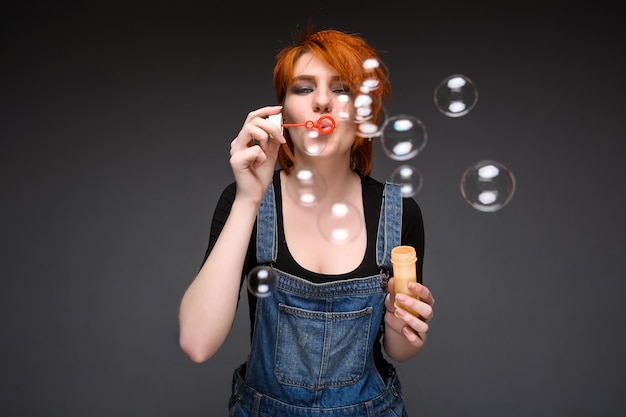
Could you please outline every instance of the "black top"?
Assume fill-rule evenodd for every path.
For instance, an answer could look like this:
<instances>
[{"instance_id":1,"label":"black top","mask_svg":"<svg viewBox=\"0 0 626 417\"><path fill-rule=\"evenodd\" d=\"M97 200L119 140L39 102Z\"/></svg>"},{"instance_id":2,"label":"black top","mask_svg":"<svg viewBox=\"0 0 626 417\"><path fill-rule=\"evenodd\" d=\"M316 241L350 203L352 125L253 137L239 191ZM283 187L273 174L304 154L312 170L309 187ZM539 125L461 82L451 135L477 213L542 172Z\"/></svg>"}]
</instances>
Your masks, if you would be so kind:
<instances>
[{"instance_id":1,"label":"black top","mask_svg":"<svg viewBox=\"0 0 626 417\"><path fill-rule=\"evenodd\" d=\"M368 176L361 176L363 206L367 232L367 246L364 258L360 265L352 272L334 275L321 274L305 269L294 260L287 246L283 227L280 170L276 170L273 181L275 195L278 232L278 255L274 267L283 271L315 283L329 282L351 278L371 276L380 273L380 268L376 262L376 241L384 184ZM417 267L418 282L422 282L422 273L424 250L424 230L421 210L414 198L403 198L401 244L414 246L418 258ZM233 182L224 189L218 201L212 220L209 243L204 259L208 257L228 217L236 192L236 184ZM242 273L241 286L245 285L246 276L251 269L258 265L256 258L256 226L252 233ZM384 320L381 324L381 330L374 346L374 359L378 369L384 377L388 364L382 356L380 341L384 325ZM256 297L248 292L251 336L253 331L256 305Z\"/></svg>"}]
</instances>

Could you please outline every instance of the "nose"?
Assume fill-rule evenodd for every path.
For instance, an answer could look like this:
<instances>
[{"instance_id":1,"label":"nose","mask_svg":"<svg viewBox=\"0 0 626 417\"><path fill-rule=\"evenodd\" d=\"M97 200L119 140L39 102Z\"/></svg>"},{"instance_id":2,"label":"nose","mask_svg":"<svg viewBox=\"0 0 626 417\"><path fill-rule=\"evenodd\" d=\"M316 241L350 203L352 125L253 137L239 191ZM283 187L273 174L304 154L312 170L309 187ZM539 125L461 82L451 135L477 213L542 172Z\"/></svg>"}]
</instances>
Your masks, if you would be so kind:
<instances>
[{"instance_id":1,"label":"nose","mask_svg":"<svg viewBox=\"0 0 626 417\"><path fill-rule=\"evenodd\" d=\"M332 96L329 91L323 90L317 90L317 93L314 98L313 108L315 112L330 113L332 109Z\"/></svg>"}]
</instances>

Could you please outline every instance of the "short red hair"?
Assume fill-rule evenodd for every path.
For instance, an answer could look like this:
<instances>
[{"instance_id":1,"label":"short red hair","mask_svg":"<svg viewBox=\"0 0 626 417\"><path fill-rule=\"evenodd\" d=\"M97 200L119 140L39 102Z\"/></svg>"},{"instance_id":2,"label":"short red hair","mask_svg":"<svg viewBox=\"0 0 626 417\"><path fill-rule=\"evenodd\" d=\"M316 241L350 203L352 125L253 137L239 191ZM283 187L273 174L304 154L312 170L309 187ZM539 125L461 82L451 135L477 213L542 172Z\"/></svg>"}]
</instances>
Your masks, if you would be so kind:
<instances>
[{"instance_id":1,"label":"short red hair","mask_svg":"<svg viewBox=\"0 0 626 417\"><path fill-rule=\"evenodd\" d=\"M384 100L390 95L390 85L386 69L379 58L377 51L358 34L351 34L331 29L313 32L311 26L305 32L295 43L282 49L277 55L277 62L274 69L273 80L277 99L279 103L283 104L288 89L294 78L294 65L301 56L307 53L311 53L328 64L336 70L341 79L348 83L350 91L357 92L365 79L371 77L373 72L379 83L379 87L368 94L377 96L374 102L379 104L378 108L374 108L374 116L373 121L377 123L382 113ZM357 135L352 147L351 156L353 169L363 175L368 175L372 172L373 160L373 148L371 140ZM283 132L288 142L279 149L278 162L286 172L290 172L296 162L293 153L293 143L287 131ZM363 67L365 61L372 58L378 60L379 64L377 68L368 70Z\"/></svg>"}]
</instances>

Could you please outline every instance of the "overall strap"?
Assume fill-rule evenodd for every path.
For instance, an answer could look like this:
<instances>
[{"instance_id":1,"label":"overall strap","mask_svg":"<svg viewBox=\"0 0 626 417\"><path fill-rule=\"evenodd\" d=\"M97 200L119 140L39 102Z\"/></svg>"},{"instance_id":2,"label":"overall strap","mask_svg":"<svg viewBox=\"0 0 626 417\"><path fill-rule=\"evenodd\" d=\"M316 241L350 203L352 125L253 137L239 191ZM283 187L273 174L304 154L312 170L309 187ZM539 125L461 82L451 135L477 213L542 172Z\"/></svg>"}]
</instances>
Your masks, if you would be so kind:
<instances>
[{"instance_id":1,"label":"overall strap","mask_svg":"<svg viewBox=\"0 0 626 417\"><path fill-rule=\"evenodd\" d=\"M400 245L401 239L402 209L402 196L400 186L394 183L387 182L384 189L377 234L376 253L377 265L386 270L391 270L392 266L390 257L391 249L396 246ZM276 261L278 249L278 232L276 220L276 213L274 187L271 183L264 196L257 214L257 234L256 255L258 263L272 263Z\"/></svg>"},{"instance_id":2,"label":"overall strap","mask_svg":"<svg viewBox=\"0 0 626 417\"><path fill-rule=\"evenodd\" d=\"M400 185L390 182L386 182L383 194L378 229L376 249L377 265L388 272L392 267L391 260L391 249L401 244L402 222L402 197Z\"/></svg>"},{"instance_id":3,"label":"overall strap","mask_svg":"<svg viewBox=\"0 0 626 417\"><path fill-rule=\"evenodd\" d=\"M271 183L264 196L257 214L257 231L256 252L257 262L263 264L276 262L278 250L278 231L276 217L277 219L274 188L272 183Z\"/></svg>"}]
</instances>

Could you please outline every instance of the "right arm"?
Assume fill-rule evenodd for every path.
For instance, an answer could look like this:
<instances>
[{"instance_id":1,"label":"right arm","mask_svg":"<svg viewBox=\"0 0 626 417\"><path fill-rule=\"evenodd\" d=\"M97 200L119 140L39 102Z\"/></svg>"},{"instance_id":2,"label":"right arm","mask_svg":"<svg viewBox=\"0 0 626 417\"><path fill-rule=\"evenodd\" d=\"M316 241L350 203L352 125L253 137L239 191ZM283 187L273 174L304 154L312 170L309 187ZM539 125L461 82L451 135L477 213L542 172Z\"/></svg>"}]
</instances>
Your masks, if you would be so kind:
<instances>
[{"instance_id":1,"label":"right arm","mask_svg":"<svg viewBox=\"0 0 626 417\"><path fill-rule=\"evenodd\" d=\"M179 342L182 350L195 362L203 362L212 357L226 339L234 321L239 297L241 277L247 251L258 209L264 194L272 180L279 147L285 140L278 127L265 119L266 115L279 113L280 107L266 107L250 113L237 137L231 142L230 161L237 185L235 197L228 217L220 234L200 270L186 291L181 302L179 314ZM251 144L252 138L259 139L259 147Z\"/></svg>"}]
</instances>

